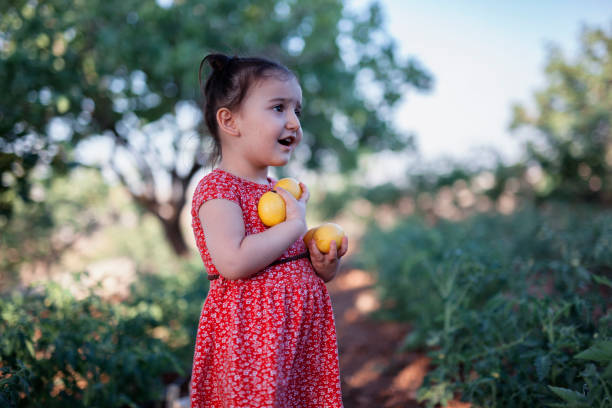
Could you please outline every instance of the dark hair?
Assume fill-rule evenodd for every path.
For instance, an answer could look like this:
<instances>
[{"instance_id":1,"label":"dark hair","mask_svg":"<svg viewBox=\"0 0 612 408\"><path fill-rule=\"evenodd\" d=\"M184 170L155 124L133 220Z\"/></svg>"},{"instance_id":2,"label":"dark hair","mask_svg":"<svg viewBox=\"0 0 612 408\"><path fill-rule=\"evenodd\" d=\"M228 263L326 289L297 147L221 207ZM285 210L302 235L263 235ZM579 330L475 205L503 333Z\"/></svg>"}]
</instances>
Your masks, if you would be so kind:
<instances>
[{"instance_id":1,"label":"dark hair","mask_svg":"<svg viewBox=\"0 0 612 408\"><path fill-rule=\"evenodd\" d=\"M208 54L201 62L198 75L200 87L204 95L203 112L206 125L214 141L214 146L209 158L208 163L214 165L221 157L221 148L218 124L216 118L217 111L223 107L233 110L238 109L250 87L260 80L275 73L287 78L296 77L294 73L282 64L261 57L231 57L218 53ZM212 69L203 88L202 86L202 70L206 62Z\"/></svg>"}]
</instances>

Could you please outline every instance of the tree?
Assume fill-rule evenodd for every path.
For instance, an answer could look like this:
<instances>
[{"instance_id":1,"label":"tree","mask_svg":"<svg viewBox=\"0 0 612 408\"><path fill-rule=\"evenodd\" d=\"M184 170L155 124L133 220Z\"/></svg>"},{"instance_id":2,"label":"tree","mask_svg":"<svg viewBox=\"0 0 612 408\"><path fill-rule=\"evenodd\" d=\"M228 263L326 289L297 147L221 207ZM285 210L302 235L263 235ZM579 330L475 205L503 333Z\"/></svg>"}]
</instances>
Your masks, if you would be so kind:
<instances>
[{"instance_id":1,"label":"tree","mask_svg":"<svg viewBox=\"0 0 612 408\"><path fill-rule=\"evenodd\" d=\"M535 112L530 112L522 105L515 106L511 129L526 127L535 134L527 145L528 158L538 163L543 171L542 194L593 201L612 201L612 24L609 32L598 28L585 27L582 33L579 53L574 61L568 60L557 47L551 48L546 69L547 87L535 94Z\"/></svg>"},{"instance_id":2,"label":"tree","mask_svg":"<svg viewBox=\"0 0 612 408\"><path fill-rule=\"evenodd\" d=\"M4 176L0 194L5 202L4 213L9 215L11 198L17 192L28 197L28 173L39 164L62 172L78 162L74 148L82 143L105 139L112 145L111 161L99 163L99 167L109 166L142 208L156 216L162 224L167 237L177 254L186 254L187 248L179 226L179 216L186 203L186 190L192 178L205 162L208 142L198 134L202 128L197 71L201 58L209 51L264 55L277 59L296 71L303 85L305 108L303 112L304 142L298 158L306 167L319 168L323 163L336 162L339 170L348 171L356 167L357 157L361 152L404 148L411 145L410 137L396 132L390 122L391 110L409 88L424 90L430 87L430 75L413 59L400 59L392 40L384 30L381 7L375 3L362 13L345 11L340 0L264 0L254 3L247 0L220 1L176 0L172 3L150 0L19 0L0 6L0 81L7 87L0 98L0 170ZM160 184L166 182L170 195L162 198ZM186 124L189 116L197 119Z\"/></svg>"},{"instance_id":3,"label":"tree","mask_svg":"<svg viewBox=\"0 0 612 408\"><path fill-rule=\"evenodd\" d=\"M93 169L70 172L67 176L57 176L45 181L49 185L45 186L38 183L34 185L34 199L27 205L17 196L13 204L14 214L11 221L2 226L2 238L0 242L0 270L2 274L0 281L0 294L11 289L20 281L24 266L28 265L31 275L34 271L48 276L52 266L60 262L65 253L84 237L90 236L106 224L113 222L112 214L118 212L109 202L108 197L110 190L99 173ZM78 190L74 188L75 183L81 186Z\"/></svg>"}]
</instances>

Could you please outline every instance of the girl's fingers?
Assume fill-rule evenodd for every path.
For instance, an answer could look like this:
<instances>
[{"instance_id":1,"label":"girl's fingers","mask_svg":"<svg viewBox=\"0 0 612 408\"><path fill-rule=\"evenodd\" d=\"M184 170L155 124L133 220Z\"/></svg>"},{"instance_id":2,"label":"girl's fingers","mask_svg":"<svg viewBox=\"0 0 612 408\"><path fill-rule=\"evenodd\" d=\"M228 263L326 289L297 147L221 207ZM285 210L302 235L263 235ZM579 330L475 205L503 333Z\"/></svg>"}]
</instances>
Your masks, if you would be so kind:
<instances>
[{"instance_id":1,"label":"girl's fingers","mask_svg":"<svg viewBox=\"0 0 612 408\"><path fill-rule=\"evenodd\" d=\"M278 194L280 194L283 199L284 199L285 203L288 203L291 199L295 200L295 199L291 193L281 187L276 187L275 190Z\"/></svg>"},{"instance_id":2,"label":"girl's fingers","mask_svg":"<svg viewBox=\"0 0 612 408\"><path fill-rule=\"evenodd\" d=\"M338 258L339 258L345 255L348 249L348 237L345 235L342 240L341 246L338 252Z\"/></svg>"},{"instance_id":3,"label":"girl's fingers","mask_svg":"<svg viewBox=\"0 0 612 408\"><path fill-rule=\"evenodd\" d=\"M337 256L337 244L335 240L332 240L330 244L330 249L327 255L328 260L331 261L332 261L336 260Z\"/></svg>"},{"instance_id":4,"label":"girl's fingers","mask_svg":"<svg viewBox=\"0 0 612 408\"><path fill-rule=\"evenodd\" d=\"M312 239L309 244L309 250L312 258L313 254L316 260L320 260L323 258L323 254L320 251L316 245L316 242Z\"/></svg>"},{"instance_id":5,"label":"girl's fingers","mask_svg":"<svg viewBox=\"0 0 612 408\"><path fill-rule=\"evenodd\" d=\"M308 247L310 254L312 260L319 262L330 264L337 261L340 258L345 255L348 249L348 238L344 235L341 245L339 249L335 240L332 240L330 244L330 250L326 253L322 253L318 248L315 241L311 240Z\"/></svg>"},{"instance_id":6,"label":"girl's fingers","mask_svg":"<svg viewBox=\"0 0 612 408\"><path fill-rule=\"evenodd\" d=\"M304 183L300 182L299 184L301 188L302 192L302 194L300 198L300 201L307 202L309 199L310 194L309 191Z\"/></svg>"}]
</instances>

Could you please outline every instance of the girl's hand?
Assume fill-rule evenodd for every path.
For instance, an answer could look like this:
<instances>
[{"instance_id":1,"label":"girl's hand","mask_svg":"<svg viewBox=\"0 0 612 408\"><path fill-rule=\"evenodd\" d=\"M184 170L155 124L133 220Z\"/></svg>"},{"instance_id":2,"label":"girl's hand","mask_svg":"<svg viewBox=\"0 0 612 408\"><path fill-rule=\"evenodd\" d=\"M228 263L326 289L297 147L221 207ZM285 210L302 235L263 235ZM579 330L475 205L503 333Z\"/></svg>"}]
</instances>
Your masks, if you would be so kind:
<instances>
[{"instance_id":1,"label":"girl's hand","mask_svg":"<svg viewBox=\"0 0 612 408\"><path fill-rule=\"evenodd\" d=\"M305 213L306 215L306 204L309 198L309 191L303 183L299 183L302 190L302 194L299 200L296 200L294 196L286 190L280 187L276 187L275 191L276 190L281 196L285 202L286 208L286 217L285 221L297 220L303 223L306 229Z\"/></svg>"},{"instance_id":2,"label":"girl's hand","mask_svg":"<svg viewBox=\"0 0 612 408\"><path fill-rule=\"evenodd\" d=\"M310 254L310 259L317 274L324 282L328 282L334 278L339 268L340 263L339 261L341 257L345 255L348 249L348 238L344 235L340 248L337 248L335 240L332 240L330 247L330 251L326 254L320 252L313 238L310 242L309 248Z\"/></svg>"}]
</instances>

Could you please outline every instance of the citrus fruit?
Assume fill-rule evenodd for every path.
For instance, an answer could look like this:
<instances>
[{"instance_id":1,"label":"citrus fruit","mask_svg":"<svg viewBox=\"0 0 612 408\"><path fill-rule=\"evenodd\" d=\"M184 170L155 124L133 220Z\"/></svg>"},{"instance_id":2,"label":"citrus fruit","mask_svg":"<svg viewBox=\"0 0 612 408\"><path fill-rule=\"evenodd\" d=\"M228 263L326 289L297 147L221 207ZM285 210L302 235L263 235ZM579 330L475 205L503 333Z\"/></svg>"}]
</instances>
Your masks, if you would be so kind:
<instances>
[{"instance_id":1,"label":"citrus fruit","mask_svg":"<svg viewBox=\"0 0 612 408\"><path fill-rule=\"evenodd\" d=\"M303 238L304 243L305 243L307 248L309 248L310 242L316 229L317 228L310 228L306 233Z\"/></svg>"},{"instance_id":2,"label":"citrus fruit","mask_svg":"<svg viewBox=\"0 0 612 408\"><path fill-rule=\"evenodd\" d=\"M277 192L269 191L262 195L258 203L258 214L264 225L270 227L284 221L286 216L286 212L285 203L282 197Z\"/></svg>"},{"instance_id":3,"label":"citrus fruit","mask_svg":"<svg viewBox=\"0 0 612 408\"><path fill-rule=\"evenodd\" d=\"M323 253L327 253L329 252L332 240L336 240L337 250L341 246L343 238L345 234L342 228L338 225L334 223L325 223L318 227L317 227L312 236L315 242L318 249Z\"/></svg>"},{"instance_id":4,"label":"citrus fruit","mask_svg":"<svg viewBox=\"0 0 612 408\"><path fill-rule=\"evenodd\" d=\"M290 192L296 199L299 199L302 193L302 190L299 183L296 179L292 178L283 178L278 181L273 188L280 187Z\"/></svg>"}]
</instances>

